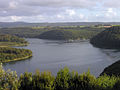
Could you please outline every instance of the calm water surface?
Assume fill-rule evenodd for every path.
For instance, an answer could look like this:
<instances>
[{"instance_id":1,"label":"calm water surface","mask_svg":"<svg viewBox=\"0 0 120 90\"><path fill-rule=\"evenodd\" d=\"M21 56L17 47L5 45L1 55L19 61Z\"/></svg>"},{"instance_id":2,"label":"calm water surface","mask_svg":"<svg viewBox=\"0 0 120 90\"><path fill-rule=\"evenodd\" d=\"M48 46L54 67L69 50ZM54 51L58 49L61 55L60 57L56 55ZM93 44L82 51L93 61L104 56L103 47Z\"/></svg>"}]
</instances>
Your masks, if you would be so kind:
<instances>
[{"instance_id":1,"label":"calm water surface","mask_svg":"<svg viewBox=\"0 0 120 90\"><path fill-rule=\"evenodd\" d=\"M64 67L67 66L72 70L78 71L80 73L86 72L88 69L88 67L93 75L97 76L102 72L104 68L111 64L120 59L119 54L120 56L120 52L116 50L110 49L112 50L106 49L101 49L93 47L89 42L68 43L66 43L62 42L64 41L53 41L49 40L33 39L26 39L29 41L30 45L26 47L21 47L24 48L32 50L33 54L33 57L29 59L21 61L7 63L3 65L4 69L10 69L14 71L18 71L17 72L19 76L21 72L22 73L26 71L31 72L35 72L36 69L38 69L41 71L51 71L55 76L59 69Z\"/></svg>"}]
</instances>

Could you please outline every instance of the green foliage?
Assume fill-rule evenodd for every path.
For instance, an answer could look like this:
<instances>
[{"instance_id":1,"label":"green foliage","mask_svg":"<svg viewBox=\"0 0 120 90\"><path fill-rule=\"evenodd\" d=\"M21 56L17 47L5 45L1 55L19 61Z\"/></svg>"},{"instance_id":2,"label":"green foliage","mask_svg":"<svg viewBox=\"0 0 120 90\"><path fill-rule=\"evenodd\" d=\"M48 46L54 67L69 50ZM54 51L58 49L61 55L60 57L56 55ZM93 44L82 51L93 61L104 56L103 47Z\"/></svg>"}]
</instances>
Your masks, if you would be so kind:
<instances>
[{"instance_id":1,"label":"green foliage","mask_svg":"<svg viewBox=\"0 0 120 90\"><path fill-rule=\"evenodd\" d=\"M94 88L94 86L96 79L93 75L91 75L89 71L86 73L84 73L80 75L77 77L74 78L76 79L72 80L75 82L72 88L72 89L69 90L73 90L75 87L75 90L93 90Z\"/></svg>"},{"instance_id":2,"label":"green foliage","mask_svg":"<svg viewBox=\"0 0 120 90\"><path fill-rule=\"evenodd\" d=\"M32 56L32 51L27 49L20 49L16 48L4 47L0 47L0 62L7 62L14 61L26 58L27 56L27 58Z\"/></svg>"},{"instance_id":3,"label":"green foliage","mask_svg":"<svg viewBox=\"0 0 120 90\"><path fill-rule=\"evenodd\" d=\"M53 75L49 72L46 72L40 73L38 70L33 76L32 73L29 73L25 72L23 76L22 74L20 77L20 85L21 85L19 89L22 90L53 90L54 89L53 84L54 80L54 76L51 76Z\"/></svg>"},{"instance_id":4,"label":"green foliage","mask_svg":"<svg viewBox=\"0 0 120 90\"><path fill-rule=\"evenodd\" d=\"M78 38L83 39L83 38L88 39L89 39L100 32L104 30L104 28L98 28L90 26L89 27L87 26L81 26L83 27L79 26L55 26L57 27L49 26L44 27L46 26L42 27L22 27L6 28L0 28L0 33L3 34L7 34L14 35L22 37L31 38L39 38L42 34L46 32L47 33L48 31L55 30L59 30L64 32L69 31L68 34L71 33L72 33L72 38L75 39L77 38L78 40ZM65 33L61 34L64 36L67 36L67 33L63 34ZM54 37L57 35L53 34L55 35ZM68 35L69 37L71 36L69 35ZM44 38L46 39L45 36ZM70 37L69 39L71 39Z\"/></svg>"},{"instance_id":5,"label":"green foliage","mask_svg":"<svg viewBox=\"0 0 120 90\"><path fill-rule=\"evenodd\" d=\"M73 36L72 32L68 31L60 30L53 30L51 31L46 32L42 33L39 37L38 35L38 38L45 39L59 40L66 40L74 38L74 34Z\"/></svg>"},{"instance_id":6,"label":"green foliage","mask_svg":"<svg viewBox=\"0 0 120 90\"><path fill-rule=\"evenodd\" d=\"M64 29L66 30L53 30L47 31L39 35L38 38L45 39L58 40L71 40L69 39L76 40L89 39L97 34L98 33L94 31L84 30L70 30Z\"/></svg>"},{"instance_id":7,"label":"green foliage","mask_svg":"<svg viewBox=\"0 0 120 90\"><path fill-rule=\"evenodd\" d=\"M8 71L4 71L2 67L2 64L0 64L0 90L18 90L19 84L16 72L13 72L9 70Z\"/></svg>"},{"instance_id":8,"label":"green foliage","mask_svg":"<svg viewBox=\"0 0 120 90\"><path fill-rule=\"evenodd\" d=\"M89 71L85 73L81 74L77 74L79 73L72 71L71 73L67 67L66 67L58 72L56 77L55 77L49 72L43 72L41 73L38 71L34 74L26 72L23 74L18 78L16 72L9 71L11 70L5 71L2 67L2 65L0 65L0 90L120 90L120 77L113 76L109 76L105 74L102 76L100 76L97 78L92 75L91 75Z\"/></svg>"},{"instance_id":9,"label":"green foliage","mask_svg":"<svg viewBox=\"0 0 120 90\"><path fill-rule=\"evenodd\" d=\"M92 38L90 41L94 46L102 48L120 48L120 26L114 26L110 28L108 28L102 32Z\"/></svg>"},{"instance_id":10,"label":"green foliage","mask_svg":"<svg viewBox=\"0 0 120 90\"><path fill-rule=\"evenodd\" d=\"M69 87L70 73L68 68L66 66L65 68L60 70L57 74L55 81L55 90L67 90Z\"/></svg>"},{"instance_id":11,"label":"green foliage","mask_svg":"<svg viewBox=\"0 0 120 90\"><path fill-rule=\"evenodd\" d=\"M112 89L115 84L115 83L120 79L114 76L110 76L112 77L106 75L106 74L103 75L96 79L98 80L96 82L98 87L96 88L101 90L101 88L104 90L112 90Z\"/></svg>"},{"instance_id":12,"label":"green foliage","mask_svg":"<svg viewBox=\"0 0 120 90\"><path fill-rule=\"evenodd\" d=\"M26 41L22 38L16 36L5 34L7 35L0 35L0 42L12 42L23 43L27 43L27 41Z\"/></svg>"},{"instance_id":13,"label":"green foliage","mask_svg":"<svg viewBox=\"0 0 120 90\"><path fill-rule=\"evenodd\" d=\"M19 81L21 86L20 87L19 89L22 90L32 90L32 73L25 72L23 76L21 73L20 80Z\"/></svg>"}]
</instances>

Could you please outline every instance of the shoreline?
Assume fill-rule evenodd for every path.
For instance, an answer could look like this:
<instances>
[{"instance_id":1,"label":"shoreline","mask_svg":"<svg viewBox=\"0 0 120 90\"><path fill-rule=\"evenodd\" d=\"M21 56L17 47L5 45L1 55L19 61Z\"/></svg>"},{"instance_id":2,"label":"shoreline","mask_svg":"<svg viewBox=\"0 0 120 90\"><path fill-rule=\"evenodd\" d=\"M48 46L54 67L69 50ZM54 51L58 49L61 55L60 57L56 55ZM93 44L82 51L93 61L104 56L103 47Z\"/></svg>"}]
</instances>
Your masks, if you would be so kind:
<instances>
[{"instance_id":1,"label":"shoreline","mask_svg":"<svg viewBox=\"0 0 120 90\"><path fill-rule=\"evenodd\" d=\"M1 45L0 46L1 47L17 47L28 46L29 44L30 43L26 43L20 44L22 43L17 43L15 44L11 42L12 43L11 46L8 42L8 45L3 45L5 44ZM7 44L7 42L2 42L5 43ZM0 43L2 43L1 41ZM12 46L12 44L13 44L13 45Z\"/></svg>"},{"instance_id":2,"label":"shoreline","mask_svg":"<svg viewBox=\"0 0 120 90\"><path fill-rule=\"evenodd\" d=\"M9 60L5 61L7 60L3 61L0 61L2 63L6 63L11 62L24 60L32 57L32 53L31 55L20 58L18 58L11 60Z\"/></svg>"}]
</instances>

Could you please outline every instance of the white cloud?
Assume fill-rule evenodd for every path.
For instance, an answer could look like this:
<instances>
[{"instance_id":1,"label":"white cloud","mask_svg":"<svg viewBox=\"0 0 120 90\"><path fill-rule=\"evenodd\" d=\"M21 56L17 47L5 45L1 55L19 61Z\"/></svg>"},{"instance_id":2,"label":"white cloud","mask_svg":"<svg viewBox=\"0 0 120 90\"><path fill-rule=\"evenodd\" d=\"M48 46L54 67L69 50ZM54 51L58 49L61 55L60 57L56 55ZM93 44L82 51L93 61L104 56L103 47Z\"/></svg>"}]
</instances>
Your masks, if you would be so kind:
<instances>
[{"instance_id":1,"label":"white cloud","mask_svg":"<svg viewBox=\"0 0 120 90\"><path fill-rule=\"evenodd\" d=\"M70 15L68 16L72 16L76 15L76 12L75 11L71 9L67 9L66 12L66 14Z\"/></svg>"},{"instance_id":2,"label":"white cloud","mask_svg":"<svg viewBox=\"0 0 120 90\"><path fill-rule=\"evenodd\" d=\"M22 17L18 16L10 16L12 21L17 22L15 21L19 21L23 18Z\"/></svg>"},{"instance_id":3,"label":"white cloud","mask_svg":"<svg viewBox=\"0 0 120 90\"><path fill-rule=\"evenodd\" d=\"M82 15L81 13L79 16L80 19L83 19L84 17L83 13Z\"/></svg>"},{"instance_id":4,"label":"white cloud","mask_svg":"<svg viewBox=\"0 0 120 90\"><path fill-rule=\"evenodd\" d=\"M113 8L120 8L120 1L118 0L108 0L104 1L103 7L104 5L104 7Z\"/></svg>"},{"instance_id":5,"label":"white cloud","mask_svg":"<svg viewBox=\"0 0 120 90\"><path fill-rule=\"evenodd\" d=\"M21 2L24 4L30 6L34 6L47 7L75 7L86 8L90 8L94 6L96 6L96 5L99 0L91 0L93 1L89 0L43 0L45 1L41 0L24 0L24 2Z\"/></svg>"},{"instance_id":6,"label":"white cloud","mask_svg":"<svg viewBox=\"0 0 120 90\"><path fill-rule=\"evenodd\" d=\"M61 19L65 19L65 16L59 14L58 13L57 18Z\"/></svg>"},{"instance_id":7,"label":"white cloud","mask_svg":"<svg viewBox=\"0 0 120 90\"><path fill-rule=\"evenodd\" d=\"M14 9L15 8L17 7L18 3L14 1L10 2L9 3L9 7Z\"/></svg>"},{"instance_id":8,"label":"white cloud","mask_svg":"<svg viewBox=\"0 0 120 90\"><path fill-rule=\"evenodd\" d=\"M39 22L46 21L44 22L59 21L82 21L86 20L91 21L101 21L103 20L110 21L108 20L115 21L115 18L117 18L116 21L118 20L119 21L120 16L119 12L120 8L120 4L119 0L0 0L0 21L20 21L35 22Z\"/></svg>"},{"instance_id":9,"label":"white cloud","mask_svg":"<svg viewBox=\"0 0 120 90\"><path fill-rule=\"evenodd\" d=\"M117 15L116 11L113 10L113 8L108 8L106 13L105 14L106 17L111 18L116 16Z\"/></svg>"},{"instance_id":10,"label":"white cloud","mask_svg":"<svg viewBox=\"0 0 120 90\"><path fill-rule=\"evenodd\" d=\"M1 11L6 14L8 12L6 11Z\"/></svg>"}]
</instances>

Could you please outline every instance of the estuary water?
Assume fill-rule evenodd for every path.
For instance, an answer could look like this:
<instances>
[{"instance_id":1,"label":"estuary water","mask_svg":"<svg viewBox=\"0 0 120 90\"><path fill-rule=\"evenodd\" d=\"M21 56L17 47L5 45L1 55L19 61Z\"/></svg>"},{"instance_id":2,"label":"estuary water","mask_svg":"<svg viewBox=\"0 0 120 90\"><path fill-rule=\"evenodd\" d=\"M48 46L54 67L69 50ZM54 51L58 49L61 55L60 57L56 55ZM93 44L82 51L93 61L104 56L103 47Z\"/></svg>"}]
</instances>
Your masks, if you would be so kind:
<instances>
[{"instance_id":1,"label":"estuary water","mask_svg":"<svg viewBox=\"0 0 120 90\"><path fill-rule=\"evenodd\" d=\"M55 75L57 74L58 70L66 66L72 71L73 70L78 72L81 73L88 71L89 68L91 73L97 77L104 69L104 68L120 59L120 51L113 49L102 49L93 47L89 42L90 41L84 41L72 43L67 43L63 41L60 41L46 40L31 38L33 39L25 39L30 43L28 46L24 47L16 47L19 48L23 48L32 50L33 54L33 58L32 56L30 59L19 61L2 64L5 70L10 69L13 71L17 71L17 74L20 75L20 73L24 73L25 71L32 72L34 73L37 69L41 71L50 71Z\"/></svg>"}]
</instances>

